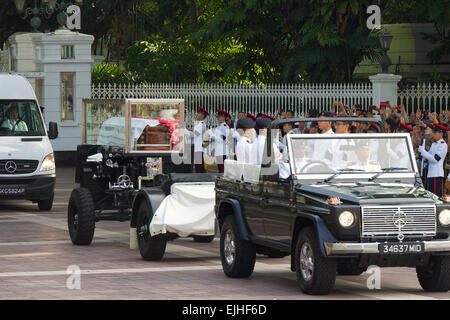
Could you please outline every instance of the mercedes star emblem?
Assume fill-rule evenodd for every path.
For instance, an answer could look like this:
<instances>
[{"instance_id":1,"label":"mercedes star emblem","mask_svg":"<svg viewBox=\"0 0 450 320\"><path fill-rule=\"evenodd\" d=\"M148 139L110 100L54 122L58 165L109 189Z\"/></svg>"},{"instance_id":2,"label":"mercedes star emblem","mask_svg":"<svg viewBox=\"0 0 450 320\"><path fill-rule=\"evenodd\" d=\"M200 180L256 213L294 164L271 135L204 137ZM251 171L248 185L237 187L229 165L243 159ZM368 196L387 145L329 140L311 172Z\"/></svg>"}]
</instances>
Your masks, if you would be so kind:
<instances>
[{"instance_id":1,"label":"mercedes star emblem","mask_svg":"<svg viewBox=\"0 0 450 320\"><path fill-rule=\"evenodd\" d=\"M16 172L17 168L17 166L15 162L13 161L8 161L7 163L6 161L5 168L8 173L12 173Z\"/></svg>"},{"instance_id":2,"label":"mercedes star emblem","mask_svg":"<svg viewBox=\"0 0 450 320\"><path fill-rule=\"evenodd\" d=\"M398 211L394 213L393 218L393 223L399 230L399 231L406 225L407 221L407 217L405 213L401 211Z\"/></svg>"}]
</instances>

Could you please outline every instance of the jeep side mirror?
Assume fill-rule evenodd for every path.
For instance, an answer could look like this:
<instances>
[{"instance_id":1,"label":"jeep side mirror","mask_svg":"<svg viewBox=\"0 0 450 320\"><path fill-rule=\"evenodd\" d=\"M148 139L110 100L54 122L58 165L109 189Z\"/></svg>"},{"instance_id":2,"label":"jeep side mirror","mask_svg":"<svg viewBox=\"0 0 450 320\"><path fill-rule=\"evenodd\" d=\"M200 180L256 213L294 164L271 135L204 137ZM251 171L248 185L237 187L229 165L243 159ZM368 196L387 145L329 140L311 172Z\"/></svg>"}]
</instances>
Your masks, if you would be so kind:
<instances>
[{"instance_id":1,"label":"jeep side mirror","mask_svg":"<svg viewBox=\"0 0 450 320\"><path fill-rule=\"evenodd\" d=\"M40 106L40 110L42 115L44 115L45 106L44 108L44 106Z\"/></svg>"},{"instance_id":2,"label":"jeep side mirror","mask_svg":"<svg viewBox=\"0 0 450 320\"><path fill-rule=\"evenodd\" d=\"M50 140L56 139L58 136L58 127L57 123L53 122L50 122L49 125L48 135Z\"/></svg>"}]
</instances>

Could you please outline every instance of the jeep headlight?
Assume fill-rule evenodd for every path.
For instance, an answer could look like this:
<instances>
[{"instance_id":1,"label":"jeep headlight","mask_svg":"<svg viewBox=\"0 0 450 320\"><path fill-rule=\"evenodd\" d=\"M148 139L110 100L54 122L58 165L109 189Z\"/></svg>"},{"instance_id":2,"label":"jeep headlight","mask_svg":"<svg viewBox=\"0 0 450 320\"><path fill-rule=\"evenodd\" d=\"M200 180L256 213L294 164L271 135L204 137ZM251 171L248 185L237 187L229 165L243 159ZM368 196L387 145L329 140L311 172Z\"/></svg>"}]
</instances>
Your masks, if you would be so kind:
<instances>
[{"instance_id":1,"label":"jeep headlight","mask_svg":"<svg viewBox=\"0 0 450 320\"><path fill-rule=\"evenodd\" d=\"M40 171L51 171L55 170L55 164L54 155L52 154L48 154L44 159L41 166Z\"/></svg>"},{"instance_id":2,"label":"jeep headlight","mask_svg":"<svg viewBox=\"0 0 450 320\"><path fill-rule=\"evenodd\" d=\"M449 226L450 224L450 209L442 209L444 210L440 211L439 216L438 214L439 221L442 226Z\"/></svg>"},{"instance_id":3,"label":"jeep headlight","mask_svg":"<svg viewBox=\"0 0 450 320\"><path fill-rule=\"evenodd\" d=\"M342 227L347 228L351 227L354 224L355 220L355 216L353 212L349 211L344 211L340 213L338 217L339 222Z\"/></svg>"}]
</instances>

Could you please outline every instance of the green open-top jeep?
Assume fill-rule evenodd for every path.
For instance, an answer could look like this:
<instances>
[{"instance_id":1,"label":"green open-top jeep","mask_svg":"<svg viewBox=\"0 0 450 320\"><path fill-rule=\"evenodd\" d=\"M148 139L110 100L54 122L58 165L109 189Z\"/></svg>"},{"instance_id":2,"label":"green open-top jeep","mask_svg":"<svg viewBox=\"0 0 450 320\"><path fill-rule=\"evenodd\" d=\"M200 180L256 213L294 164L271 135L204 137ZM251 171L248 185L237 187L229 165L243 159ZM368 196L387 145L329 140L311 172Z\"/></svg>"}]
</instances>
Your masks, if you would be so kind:
<instances>
[{"instance_id":1,"label":"green open-top jeep","mask_svg":"<svg viewBox=\"0 0 450 320\"><path fill-rule=\"evenodd\" d=\"M276 134L270 133L287 122L308 121L336 121L336 119L319 118L315 119L294 119L275 121L269 129L262 166L232 162L225 163L225 175L216 179L216 214L221 232L220 251L224 273L230 277L249 277L253 272L256 253L277 257L291 255L291 269L296 272L299 285L302 291L309 294L327 294L333 288L337 273L343 275L359 275L369 266L392 267L403 266L416 268L418 279L423 289L429 291L448 291L450 287L450 204L424 189L419 174L409 134L302 134L288 135L288 150L281 159L277 159ZM281 177L279 170L288 164L289 175ZM371 119L355 121L377 121Z\"/></svg>"}]
</instances>

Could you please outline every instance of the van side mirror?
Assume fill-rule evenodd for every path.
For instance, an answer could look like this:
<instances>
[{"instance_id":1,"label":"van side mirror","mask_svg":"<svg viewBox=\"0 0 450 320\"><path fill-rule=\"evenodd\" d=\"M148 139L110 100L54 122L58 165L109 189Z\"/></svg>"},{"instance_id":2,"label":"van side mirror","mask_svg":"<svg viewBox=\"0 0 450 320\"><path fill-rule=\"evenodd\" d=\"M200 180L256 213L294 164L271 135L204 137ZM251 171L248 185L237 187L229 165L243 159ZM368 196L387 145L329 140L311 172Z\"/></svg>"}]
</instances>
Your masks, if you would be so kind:
<instances>
[{"instance_id":1,"label":"van side mirror","mask_svg":"<svg viewBox=\"0 0 450 320\"><path fill-rule=\"evenodd\" d=\"M41 106L40 105L40 109L42 116L44 113L45 107Z\"/></svg>"},{"instance_id":2,"label":"van side mirror","mask_svg":"<svg viewBox=\"0 0 450 320\"><path fill-rule=\"evenodd\" d=\"M48 135L50 140L56 139L58 136L58 127L57 123L53 122L49 122L49 126Z\"/></svg>"}]
</instances>

